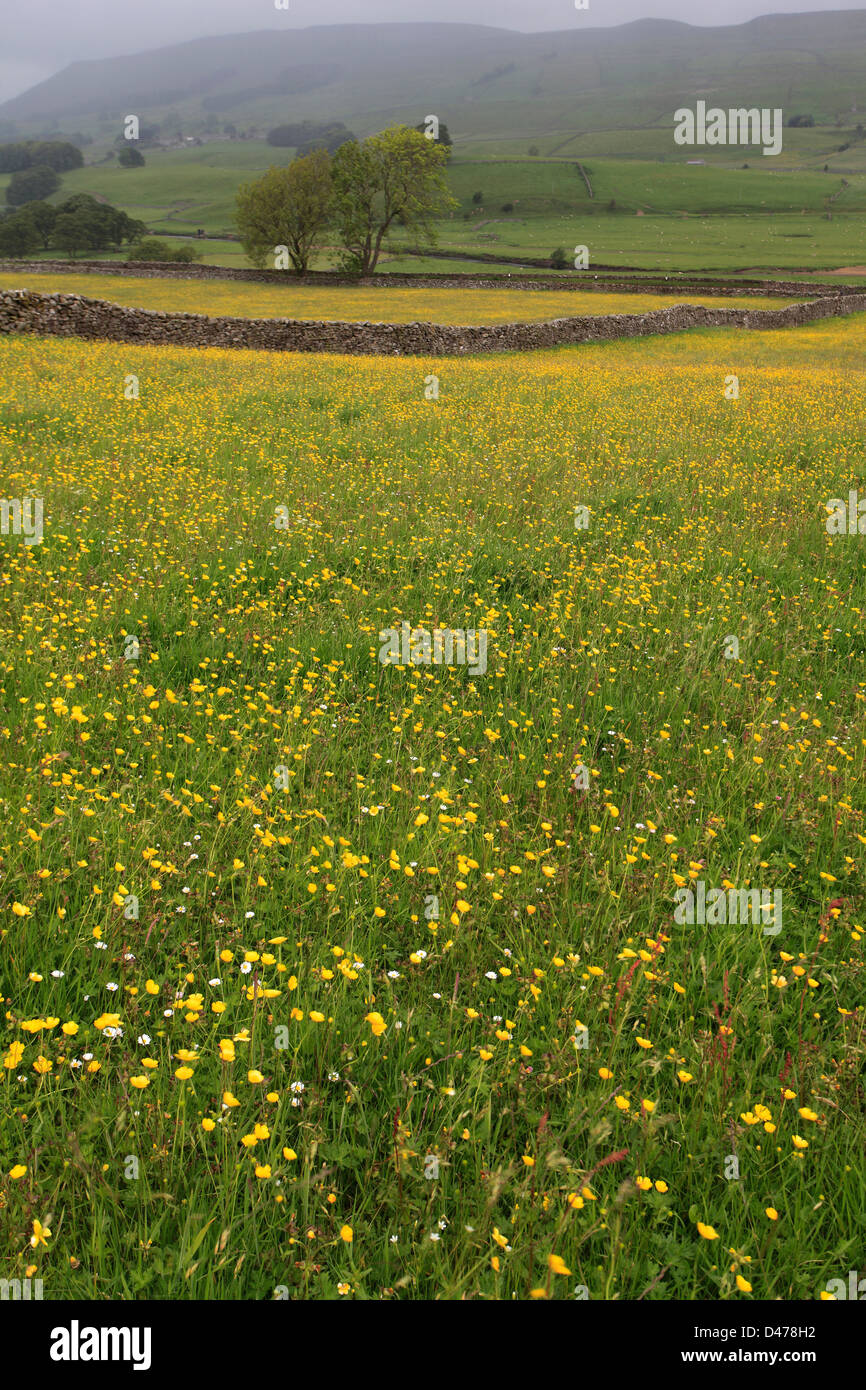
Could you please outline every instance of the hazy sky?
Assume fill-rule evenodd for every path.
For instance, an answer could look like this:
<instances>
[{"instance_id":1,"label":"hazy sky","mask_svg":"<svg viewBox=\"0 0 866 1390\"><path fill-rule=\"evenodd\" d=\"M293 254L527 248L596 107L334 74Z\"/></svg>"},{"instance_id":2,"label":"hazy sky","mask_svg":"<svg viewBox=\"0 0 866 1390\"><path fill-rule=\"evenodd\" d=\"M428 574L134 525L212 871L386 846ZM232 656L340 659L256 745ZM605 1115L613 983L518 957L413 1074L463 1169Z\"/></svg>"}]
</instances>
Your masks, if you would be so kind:
<instances>
[{"instance_id":1,"label":"hazy sky","mask_svg":"<svg viewBox=\"0 0 866 1390\"><path fill-rule=\"evenodd\" d=\"M587 11L576 12L573 0L289 0L289 11L277 11L273 0L145 0L130 4L111 0L0 0L0 100L5 100L79 59L109 57L210 35L339 23L450 21L481 24L524 31L549 31L577 26L612 26L643 18L669 18L702 25L731 25L768 13L813 12L864 8L863 0L784 0L775 7L770 0L732 0L698 7L693 0L590 0Z\"/></svg>"}]
</instances>

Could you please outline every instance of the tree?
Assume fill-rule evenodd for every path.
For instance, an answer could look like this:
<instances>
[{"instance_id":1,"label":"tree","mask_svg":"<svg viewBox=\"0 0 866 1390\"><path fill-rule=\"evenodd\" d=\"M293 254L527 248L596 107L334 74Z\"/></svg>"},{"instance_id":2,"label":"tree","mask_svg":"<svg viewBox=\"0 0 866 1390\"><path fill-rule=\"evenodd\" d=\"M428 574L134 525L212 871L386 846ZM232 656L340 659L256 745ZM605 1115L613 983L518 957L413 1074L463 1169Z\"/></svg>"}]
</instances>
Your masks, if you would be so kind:
<instances>
[{"instance_id":1,"label":"tree","mask_svg":"<svg viewBox=\"0 0 866 1390\"><path fill-rule=\"evenodd\" d=\"M63 172L83 165L83 155L80 149L69 141L57 140L29 141L0 145L0 173L13 172L31 168L37 165L47 165L56 172Z\"/></svg>"},{"instance_id":2,"label":"tree","mask_svg":"<svg viewBox=\"0 0 866 1390\"><path fill-rule=\"evenodd\" d=\"M311 255L331 216L333 203L332 158L325 150L319 150L295 160L284 168L271 167L262 178L239 189L236 204L236 222L245 251L255 266L264 268L268 256L279 246L285 245L293 267L298 275L306 272Z\"/></svg>"},{"instance_id":3,"label":"tree","mask_svg":"<svg viewBox=\"0 0 866 1390\"><path fill-rule=\"evenodd\" d=\"M16 143L8 143L0 145L0 173L11 173L31 167L32 160L26 143L20 142Z\"/></svg>"},{"instance_id":4,"label":"tree","mask_svg":"<svg viewBox=\"0 0 866 1390\"><path fill-rule=\"evenodd\" d=\"M66 200L57 210L57 218L51 239L51 245L67 251L72 256L83 250L100 251L110 247L119 248L124 241L131 242L146 235L147 229L143 223L130 217L124 212L106 203L99 203L89 194L77 194Z\"/></svg>"},{"instance_id":5,"label":"tree","mask_svg":"<svg viewBox=\"0 0 866 1390\"><path fill-rule=\"evenodd\" d=\"M54 140L52 141L32 141L27 143L32 166L39 165L47 165L59 173L83 166L84 161L82 151L70 141Z\"/></svg>"},{"instance_id":6,"label":"tree","mask_svg":"<svg viewBox=\"0 0 866 1390\"><path fill-rule=\"evenodd\" d=\"M38 165L13 173L6 191L6 202L11 207L17 207L31 201L44 199L56 191L60 185L60 180L56 172L49 165Z\"/></svg>"},{"instance_id":7,"label":"tree","mask_svg":"<svg viewBox=\"0 0 866 1390\"><path fill-rule=\"evenodd\" d=\"M410 232L436 241L431 219L458 205L448 192L443 172L448 153L442 145L405 126L388 129L361 142L355 141L342 145L333 158L336 217L345 251L344 265L363 274L370 274L377 264L385 235L398 216Z\"/></svg>"},{"instance_id":8,"label":"tree","mask_svg":"<svg viewBox=\"0 0 866 1390\"><path fill-rule=\"evenodd\" d=\"M340 122L327 123L304 121L303 122L278 126L269 131L266 137L268 143L273 146L295 148L298 155L306 155L319 148L324 148L331 154L342 144L356 137Z\"/></svg>"},{"instance_id":9,"label":"tree","mask_svg":"<svg viewBox=\"0 0 866 1390\"><path fill-rule=\"evenodd\" d=\"M477 206L480 206L483 202L483 194L481 191L477 191L472 194L472 203Z\"/></svg>"},{"instance_id":10,"label":"tree","mask_svg":"<svg viewBox=\"0 0 866 1390\"><path fill-rule=\"evenodd\" d=\"M99 202L89 194L75 194L58 207L58 213L67 213L83 211L91 223L98 242L98 249L104 249L110 246L119 248L123 241L129 242L139 239L147 233L147 228L142 222L132 219L124 212L107 203Z\"/></svg>"},{"instance_id":11,"label":"tree","mask_svg":"<svg viewBox=\"0 0 866 1390\"><path fill-rule=\"evenodd\" d=\"M99 227L82 207L65 212L59 212L51 238L51 246L66 251L72 259L80 251L102 249L102 245Z\"/></svg>"},{"instance_id":12,"label":"tree","mask_svg":"<svg viewBox=\"0 0 866 1390\"><path fill-rule=\"evenodd\" d=\"M146 161L144 156L134 144L127 143L118 153L118 161L119 165L125 168L134 167L140 167L144 165Z\"/></svg>"},{"instance_id":13,"label":"tree","mask_svg":"<svg viewBox=\"0 0 866 1390\"><path fill-rule=\"evenodd\" d=\"M31 255L40 246L40 234L28 209L17 212L0 219L0 256L15 257Z\"/></svg>"},{"instance_id":14,"label":"tree","mask_svg":"<svg viewBox=\"0 0 866 1390\"><path fill-rule=\"evenodd\" d=\"M22 212L27 214L34 224L38 236L41 249L48 249L50 238L56 222L58 211L54 205L43 201L34 201L25 205Z\"/></svg>"},{"instance_id":15,"label":"tree","mask_svg":"<svg viewBox=\"0 0 866 1390\"><path fill-rule=\"evenodd\" d=\"M296 152L297 157L302 157L321 149L326 150L330 155L344 144L355 139L354 134L343 126L339 125L326 128L322 133L307 140L298 145Z\"/></svg>"},{"instance_id":16,"label":"tree","mask_svg":"<svg viewBox=\"0 0 866 1390\"><path fill-rule=\"evenodd\" d=\"M444 122L439 122L438 131L437 142L445 147L449 153L453 145L453 141L447 126ZM424 122L420 122L414 129L422 133L426 131L428 125Z\"/></svg>"}]
</instances>

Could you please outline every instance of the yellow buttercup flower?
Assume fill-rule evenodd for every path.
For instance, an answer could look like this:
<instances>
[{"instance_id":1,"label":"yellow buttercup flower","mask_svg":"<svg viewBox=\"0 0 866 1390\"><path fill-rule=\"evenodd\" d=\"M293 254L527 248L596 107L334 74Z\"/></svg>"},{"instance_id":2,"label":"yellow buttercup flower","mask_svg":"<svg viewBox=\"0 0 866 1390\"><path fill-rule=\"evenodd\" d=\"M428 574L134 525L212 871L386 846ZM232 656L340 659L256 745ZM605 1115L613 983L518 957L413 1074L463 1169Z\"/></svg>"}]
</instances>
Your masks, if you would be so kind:
<instances>
[{"instance_id":1,"label":"yellow buttercup flower","mask_svg":"<svg viewBox=\"0 0 866 1390\"><path fill-rule=\"evenodd\" d=\"M40 1245L47 1246L47 1241L52 1235L51 1231L46 1225L44 1228L39 1220L34 1219L32 1223L33 1234L31 1236L29 1242L32 1248L36 1248Z\"/></svg>"}]
</instances>

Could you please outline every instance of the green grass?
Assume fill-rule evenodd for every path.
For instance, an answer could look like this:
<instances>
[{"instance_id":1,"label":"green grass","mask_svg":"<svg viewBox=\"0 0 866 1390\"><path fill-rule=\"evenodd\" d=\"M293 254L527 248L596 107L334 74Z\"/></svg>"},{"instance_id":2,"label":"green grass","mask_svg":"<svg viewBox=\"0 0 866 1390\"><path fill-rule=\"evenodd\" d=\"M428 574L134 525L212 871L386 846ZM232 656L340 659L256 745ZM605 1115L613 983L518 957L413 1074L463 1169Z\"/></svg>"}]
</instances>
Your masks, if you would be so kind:
<instances>
[{"instance_id":1,"label":"green grass","mask_svg":"<svg viewBox=\"0 0 866 1390\"><path fill-rule=\"evenodd\" d=\"M782 333L704 332L493 359L349 359L3 338L2 495L45 498L43 544L2 537L0 772L4 1026L0 1088L2 1275L33 1265L49 1298L400 1299L571 1299L580 1283L594 1300L809 1299L863 1261L862 1115L866 569L861 537L826 535L826 499L865 487L866 315ZM783 890L783 928L678 926L673 894L688 877ZM381 630L403 622L487 631L488 670L380 665ZM589 529L575 530L575 506L590 507ZM31 1249L34 1220L52 1233Z\"/></svg>"},{"instance_id":2,"label":"green grass","mask_svg":"<svg viewBox=\"0 0 866 1390\"><path fill-rule=\"evenodd\" d=\"M439 224L440 248L463 253L467 261L477 252L546 258L557 247L589 246L591 263L688 271L697 270L832 268L866 263L866 171L845 167L848 187L842 190L841 174L799 168L779 169L774 162L749 155L750 169L716 165L687 167L683 161L659 163L581 154L595 195L590 199L573 159L469 160L458 151L447 173L460 210ZM107 199L146 223L152 234L206 229L209 238L197 245L207 263L234 266L248 265L240 243L223 239L232 230L236 187L274 163L285 163L291 154L260 141L227 141L183 150L147 152L146 167L130 170L96 164L66 174L54 202L83 191ZM444 260L408 267L401 251L407 240L395 233L382 268L450 269ZM336 265L340 249L328 243L312 262L317 269ZM471 202L476 191L483 195L480 207ZM9 181L0 177L0 193Z\"/></svg>"},{"instance_id":3,"label":"green grass","mask_svg":"<svg viewBox=\"0 0 866 1390\"><path fill-rule=\"evenodd\" d=\"M527 159L513 162L453 160L448 169L449 184L465 211L471 208L472 193L482 190L488 215L496 215L503 202L515 203L515 213L548 213L564 208L589 215L605 212L612 198L621 211L678 214L769 214L825 211L828 197L842 189L839 175L807 171L779 171L775 161L749 151L739 154L733 168L729 150L725 166L685 164L688 156L704 157L704 149L678 153L677 162L653 163L636 158L612 160L593 155L579 158L589 176L593 194L592 200L574 162ZM866 177L856 174L832 207L839 213L866 210ZM739 166L748 161L748 170Z\"/></svg>"},{"instance_id":4,"label":"green grass","mask_svg":"<svg viewBox=\"0 0 866 1390\"><path fill-rule=\"evenodd\" d=\"M667 272L752 270L761 275L766 269L828 269L866 263L866 218L834 215L832 220L800 215L679 217L646 215L641 217L606 213L599 208L593 215L542 216L522 219L518 210L511 216L497 211L495 217L502 220L474 230L484 217L468 222L457 218L439 225L439 248L467 253L480 251L507 256L547 256L559 246L569 253L578 245L588 246L590 267L599 265L657 269ZM392 244L397 251L400 243L396 237ZM444 259L439 268L448 269Z\"/></svg>"}]
</instances>

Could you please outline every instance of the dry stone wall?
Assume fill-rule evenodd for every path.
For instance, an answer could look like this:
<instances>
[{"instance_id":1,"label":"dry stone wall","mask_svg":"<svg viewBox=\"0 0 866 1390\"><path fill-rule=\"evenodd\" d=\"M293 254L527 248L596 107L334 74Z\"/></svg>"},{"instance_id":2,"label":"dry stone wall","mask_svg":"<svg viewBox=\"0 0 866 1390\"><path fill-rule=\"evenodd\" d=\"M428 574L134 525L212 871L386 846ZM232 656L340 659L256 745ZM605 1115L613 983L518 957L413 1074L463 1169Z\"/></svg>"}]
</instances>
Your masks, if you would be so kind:
<instances>
[{"instance_id":1,"label":"dry stone wall","mask_svg":"<svg viewBox=\"0 0 866 1390\"><path fill-rule=\"evenodd\" d=\"M481 326L453 326L419 322L402 324L223 317L157 311L122 306L79 295L46 294L25 290L0 291L0 333L23 333L136 343L296 352L383 355L458 356L466 354L536 349L645 335L673 333L696 327L785 328L866 309L866 297L861 294L838 295L770 310L715 308L681 304L639 314L585 315L534 322L520 322Z\"/></svg>"}]
</instances>

